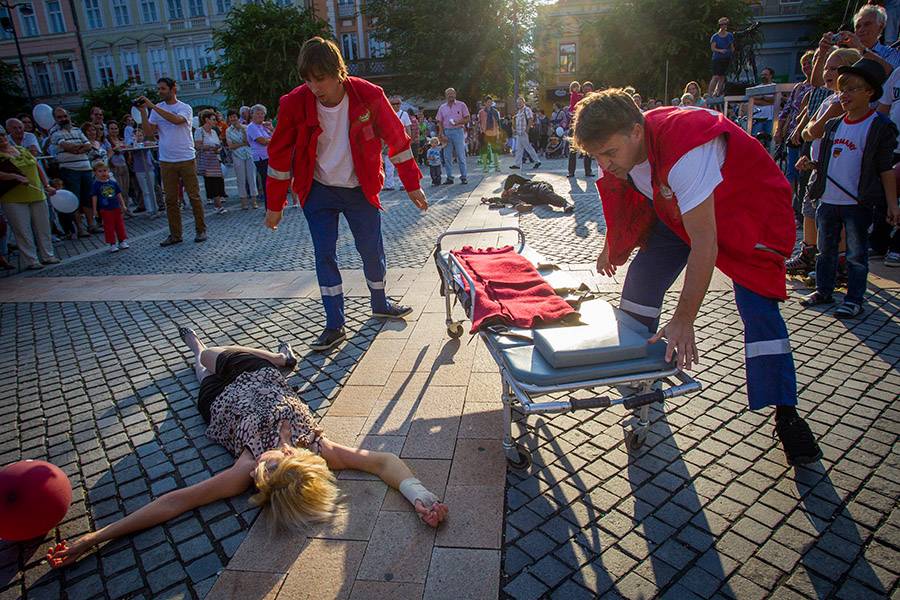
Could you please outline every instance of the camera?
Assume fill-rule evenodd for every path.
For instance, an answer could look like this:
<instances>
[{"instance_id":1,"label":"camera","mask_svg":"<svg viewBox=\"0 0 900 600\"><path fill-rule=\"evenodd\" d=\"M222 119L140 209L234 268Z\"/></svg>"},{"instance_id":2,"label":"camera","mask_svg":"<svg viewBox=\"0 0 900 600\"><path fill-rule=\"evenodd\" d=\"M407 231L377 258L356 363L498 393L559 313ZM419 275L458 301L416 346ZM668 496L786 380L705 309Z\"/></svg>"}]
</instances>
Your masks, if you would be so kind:
<instances>
[{"instance_id":1,"label":"camera","mask_svg":"<svg viewBox=\"0 0 900 600\"><path fill-rule=\"evenodd\" d=\"M843 37L841 33L836 33L831 36L831 40L830 40L832 45L837 45L841 43Z\"/></svg>"},{"instance_id":2,"label":"camera","mask_svg":"<svg viewBox=\"0 0 900 600\"><path fill-rule=\"evenodd\" d=\"M135 100L131 102L132 106L136 108L140 108L144 103L144 101L142 100Z\"/></svg>"}]
</instances>

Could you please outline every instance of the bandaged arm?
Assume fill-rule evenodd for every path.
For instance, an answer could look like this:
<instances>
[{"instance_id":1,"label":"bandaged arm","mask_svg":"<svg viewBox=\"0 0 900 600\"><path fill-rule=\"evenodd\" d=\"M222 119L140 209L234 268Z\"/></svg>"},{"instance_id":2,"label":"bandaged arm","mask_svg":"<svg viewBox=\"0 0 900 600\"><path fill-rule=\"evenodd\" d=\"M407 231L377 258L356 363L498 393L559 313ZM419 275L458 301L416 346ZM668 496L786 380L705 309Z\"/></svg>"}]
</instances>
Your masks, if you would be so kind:
<instances>
[{"instance_id":1,"label":"bandaged arm","mask_svg":"<svg viewBox=\"0 0 900 600\"><path fill-rule=\"evenodd\" d=\"M401 482L398 489L401 494L415 507L416 500L420 500L425 508L430 508L438 500L437 496L425 488L419 479L412 477L406 479Z\"/></svg>"}]
</instances>

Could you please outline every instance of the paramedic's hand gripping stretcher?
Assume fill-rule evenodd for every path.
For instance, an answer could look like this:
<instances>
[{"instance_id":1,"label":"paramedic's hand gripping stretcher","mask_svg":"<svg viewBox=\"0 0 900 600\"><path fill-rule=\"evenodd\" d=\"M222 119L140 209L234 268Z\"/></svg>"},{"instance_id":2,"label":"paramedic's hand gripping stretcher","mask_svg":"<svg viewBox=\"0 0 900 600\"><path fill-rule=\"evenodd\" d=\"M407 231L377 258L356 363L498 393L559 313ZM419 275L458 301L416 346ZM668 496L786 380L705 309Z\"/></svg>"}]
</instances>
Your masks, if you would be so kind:
<instances>
[{"instance_id":1,"label":"paramedic's hand gripping stretcher","mask_svg":"<svg viewBox=\"0 0 900 600\"><path fill-rule=\"evenodd\" d=\"M525 244L525 235L519 228L508 227L446 232L437 239L434 256L445 298L447 332L456 339L464 333L463 323L452 318L452 303L459 302L466 311L473 334L477 332L500 369L504 422L504 450L511 467L527 469L531 464L530 452L512 439L512 408L525 415L603 408L620 404L636 412L637 422L626 434L626 446L635 451L645 443L649 429L649 405L701 390L700 384L681 370L678 356L661 338L665 328L654 336L643 324L603 300L586 295L572 295L576 290L548 283L566 275L545 262ZM448 250L441 248L445 237L512 231L518 235L518 247ZM619 394L580 398L537 400L542 396L564 391L615 389ZM565 300L558 292L570 295Z\"/></svg>"}]
</instances>

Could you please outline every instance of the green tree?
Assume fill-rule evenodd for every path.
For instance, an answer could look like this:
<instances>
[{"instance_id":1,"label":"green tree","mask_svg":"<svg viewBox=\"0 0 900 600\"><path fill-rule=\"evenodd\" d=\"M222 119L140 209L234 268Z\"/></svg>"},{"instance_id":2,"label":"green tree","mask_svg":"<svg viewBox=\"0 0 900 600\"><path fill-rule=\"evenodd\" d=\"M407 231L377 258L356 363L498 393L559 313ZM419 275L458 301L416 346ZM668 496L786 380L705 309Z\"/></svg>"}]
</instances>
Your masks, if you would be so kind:
<instances>
[{"instance_id":1,"label":"green tree","mask_svg":"<svg viewBox=\"0 0 900 600\"><path fill-rule=\"evenodd\" d=\"M17 66L8 63L4 61L0 61L0 115L11 116L23 112L30 112L29 104L25 96L24 91L19 83L19 70Z\"/></svg>"},{"instance_id":2,"label":"green tree","mask_svg":"<svg viewBox=\"0 0 900 600\"><path fill-rule=\"evenodd\" d=\"M229 105L234 107L262 103L274 114L280 97L301 83L297 62L300 48L306 40L316 36L331 37L331 31L327 22L315 16L311 11L292 6L280 6L269 0L259 3L251 3L234 8L229 14L226 26L213 33L213 48L222 55L211 70Z\"/></svg>"},{"instance_id":3,"label":"green tree","mask_svg":"<svg viewBox=\"0 0 900 600\"><path fill-rule=\"evenodd\" d=\"M505 95L512 90L515 58L518 46L520 86L524 87L531 61L531 33L535 15L534 0L457 0L451 3L444 0L370 0L366 6L366 15L374 18L378 39L387 43L389 48L386 59L398 92L426 97L441 97L448 86L456 88L460 99L471 103L486 93Z\"/></svg>"},{"instance_id":4,"label":"green tree","mask_svg":"<svg viewBox=\"0 0 900 600\"><path fill-rule=\"evenodd\" d=\"M594 81L606 86L634 85L644 97L653 96L661 98L665 91L666 62L669 61L668 92L673 96L687 81L708 79L710 72L710 37L717 28L716 22L719 17L726 16L731 20L731 30L739 30L750 24L748 3L744 0L612 0L609 11L584 25L581 35L597 39L600 48L592 67Z\"/></svg>"},{"instance_id":5,"label":"green tree","mask_svg":"<svg viewBox=\"0 0 900 600\"><path fill-rule=\"evenodd\" d=\"M142 89L136 90L131 80L127 80L119 84L108 85L83 94L83 103L74 116L75 122L80 123L90 120L90 109L95 106L102 108L107 119L119 119L124 115L130 112L133 99L143 95L155 103L159 98L155 88L148 86Z\"/></svg>"}]
</instances>

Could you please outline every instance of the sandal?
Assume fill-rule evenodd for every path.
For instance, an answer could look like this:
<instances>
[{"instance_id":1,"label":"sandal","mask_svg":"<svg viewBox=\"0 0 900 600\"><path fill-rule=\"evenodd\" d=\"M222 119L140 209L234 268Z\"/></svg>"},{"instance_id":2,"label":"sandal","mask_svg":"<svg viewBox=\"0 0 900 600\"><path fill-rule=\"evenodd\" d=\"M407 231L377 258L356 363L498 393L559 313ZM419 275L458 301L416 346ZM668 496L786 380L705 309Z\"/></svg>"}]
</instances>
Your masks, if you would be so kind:
<instances>
[{"instance_id":1,"label":"sandal","mask_svg":"<svg viewBox=\"0 0 900 600\"><path fill-rule=\"evenodd\" d=\"M189 335L193 335L194 337L199 339L196 333L192 328L186 327L179 327L178 330L179 335L184 342L187 343L186 337Z\"/></svg>"},{"instance_id":2,"label":"sandal","mask_svg":"<svg viewBox=\"0 0 900 600\"><path fill-rule=\"evenodd\" d=\"M862 306L856 303L844 301L834 312L834 316L838 318L854 318L858 316L862 313Z\"/></svg>"},{"instance_id":3,"label":"sandal","mask_svg":"<svg viewBox=\"0 0 900 600\"><path fill-rule=\"evenodd\" d=\"M815 291L800 300L800 304L805 307L811 307L819 305L835 303L832 296L826 296L819 291Z\"/></svg>"}]
</instances>

